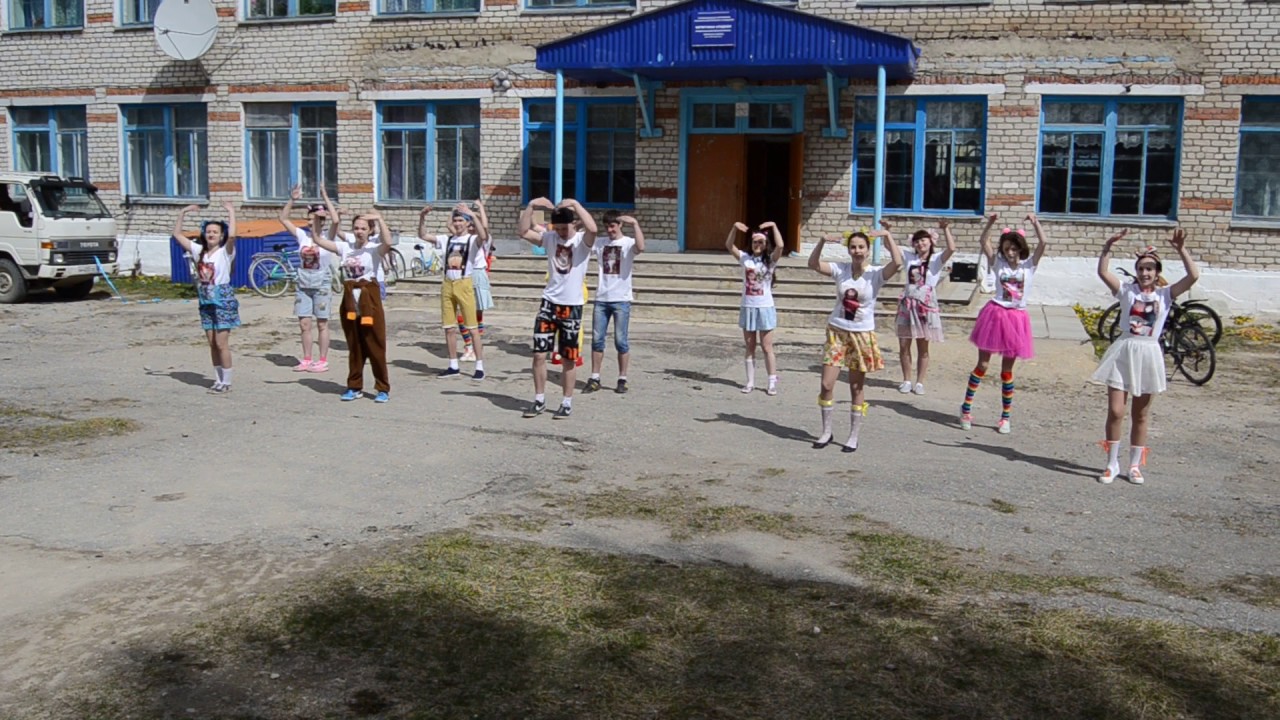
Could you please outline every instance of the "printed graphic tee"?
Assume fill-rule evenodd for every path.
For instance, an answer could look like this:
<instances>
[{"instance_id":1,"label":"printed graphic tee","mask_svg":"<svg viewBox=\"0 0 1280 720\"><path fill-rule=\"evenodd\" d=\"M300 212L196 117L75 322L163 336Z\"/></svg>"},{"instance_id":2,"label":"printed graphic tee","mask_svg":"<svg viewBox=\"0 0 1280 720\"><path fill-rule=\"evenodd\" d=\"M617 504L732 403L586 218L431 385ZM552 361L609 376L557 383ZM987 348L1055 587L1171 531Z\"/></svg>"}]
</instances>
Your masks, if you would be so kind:
<instances>
[{"instance_id":1,"label":"printed graphic tee","mask_svg":"<svg viewBox=\"0 0 1280 720\"><path fill-rule=\"evenodd\" d=\"M1033 262L1030 258L1020 261L1016 267L1010 266L1003 256L997 256L995 263L996 293L993 301L1007 308L1016 309L1025 309L1027 304L1026 300L1036 268Z\"/></svg>"},{"instance_id":2,"label":"printed graphic tee","mask_svg":"<svg viewBox=\"0 0 1280 720\"><path fill-rule=\"evenodd\" d=\"M597 301L605 302L628 302L633 301L632 272L634 259L636 255L634 239L626 235L614 241L605 235L597 238L592 251L597 255L598 271Z\"/></svg>"},{"instance_id":3,"label":"printed graphic tee","mask_svg":"<svg viewBox=\"0 0 1280 720\"><path fill-rule=\"evenodd\" d=\"M1169 287L1156 288L1150 292L1142 292L1137 284L1131 282L1122 286L1116 296L1121 304L1121 319L1124 336L1153 339L1159 339L1172 304L1172 294Z\"/></svg>"},{"instance_id":4,"label":"printed graphic tee","mask_svg":"<svg viewBox=\"0 0 1280 720\"><path fill-rule=\"evenodd\" d=\"M591 248L584 243L584 231L578 231L567 240L562 239L556 231L550 230L542 234L542 245L547 254L549 268L547 284L542 297L555 304L572 306L585 304L584 286L587 263Z\"/></svg>"},{"instance_id":5,"label":"printed graphic tee","mask_svg":"<svg viewBox=\"0 0 1280 720\"><path fill-rule=\"evenodd\" d=\"M297 284L299 289L314 290L323 289L329 287L331 265L334 259L333 253L315 244L310 233L302 228L297 228L294 232L299 245L300 261Z\"/></svg>"},{"instance_id":6,"label":"printed graphic tee","mask_svg":"<svg viewBox=\"0 0 1280 720\"><path fill-rule=\"evenodd\" d=\"M852 272L853 263L831 263L832 278L836 288L836 305L828 319L828 324L833 327L851 332L871 332L875 330L874 309L877 296L884 283L882 266L868 268L855 278Z\"/></svg>"},{"instance_id":7,"label":"printed graphic tee","mask_svg":"<svg viewBox=\"0 0 1280 720\"><path fill-rule=\"evenodd\" d=\"M916 252L903 250L903 263L907 271L906 276L906 282L910 285L925 285L936 288L941 279L943 264L942 253L934 251L926 267Z\"/></svg>"},{"instance_id":8,"label":"printed graphic tee","mask_svg":"<svg viewBox=\"0 0 1280 720\"><path fill-rule=\"evenodd\" d=\"M774 268L766 264L763 259L756 258L745 252L740 255L739 262L743 269L743 284L742 307L773 307L772 284Z\"/></svg>"},{"instance_id":9,"label":"printed graphic tee","mask_svg":"<svg viewBox=\"0 0 1280 720\"><path fill-rule=\"evenodd\" d=\"M445 278L451 280L458 280L470 276L475 266L473 260L474 255L484 256L482 252L478 252L477 243L477 236L469 234L457 236L436 235L436 248L444 260Z\"/></svg>"}]
</instances>

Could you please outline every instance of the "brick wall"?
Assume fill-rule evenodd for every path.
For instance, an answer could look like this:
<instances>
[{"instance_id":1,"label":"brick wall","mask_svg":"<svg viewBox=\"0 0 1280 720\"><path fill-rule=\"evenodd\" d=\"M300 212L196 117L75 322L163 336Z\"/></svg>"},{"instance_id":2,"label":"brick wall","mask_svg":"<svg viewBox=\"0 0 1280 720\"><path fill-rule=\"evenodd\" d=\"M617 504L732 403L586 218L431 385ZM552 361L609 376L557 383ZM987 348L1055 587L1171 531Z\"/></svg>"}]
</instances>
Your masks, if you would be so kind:
<instances>
[{"instance_id":1,"label":"brick wall","mask_svg":"<svg viewBox=\"0 0 1280 720\"><path fill-rule=\"evenodd\" d=\"M629 16L626 12L555 14L523 12L517 2L491 0L477 17L394 19L372 17L367 2L343 3L336 18L302 22L238 23L234 3L219 0L220 36L200 62L175 62L157 50L151 30L115 28L113 0L86 0L86 27L80 31L6 35L0 47L6 77L0 81L0 101L88 94L90 173L121 218L124 234L166 233L176 208L156 203L122 207L119 105L134 98L159 99L164 92L208 94L211 206L227 199L244 203L242 99L323 92L337 97L341 205L359 210L373 205L374 148L372 122L375 93L481 90L481 181L497 234L512 235L521 194L520 94L550 86L550 77L533 68L534 46ZM1198 255L1225 267L1276 269L1280 229L1247 227L1232 219L1241 98L1248 93L1280 93L1280 4L1245 0L1198 0L1142 3L993 0L989 5L872 7L840 0L800 0L800 10L910 37L923 51L916 85L993 83L1005 89L989 98L986 191L988 210L1019 218L1033 205L1040 94L1027 92L1032 84L1178 85L1196 89L1185 97L1178 216ZM850 212L852 138L822 138L827 116L825 88L812 84L806 102L804 241L829 230L867 223ZM674 239L679 137L679 86L658 92L657 121L665 135L637 140L637 213L654 239ZM1116 224L1075 221L1047 223L1055 255L1089 255ZM395 228L411 232L416 224L416 208L388 207L383 209ZM851 128L853 95L874 89L856 85L842 94L841 125ZM980 220L956 222L961 245L974 246ZM245 203L243 217L275 217L277 206ZM513 92L488 93L499 69L512 76ZM1158 223L1141 231L1151 241L1168 231ZM11 167L11 142L2 142L0 162ZM929 223L925 218L902 218L904 225ZM646 11L666 4L645 1Z\"/></svg>"}]
</instances>

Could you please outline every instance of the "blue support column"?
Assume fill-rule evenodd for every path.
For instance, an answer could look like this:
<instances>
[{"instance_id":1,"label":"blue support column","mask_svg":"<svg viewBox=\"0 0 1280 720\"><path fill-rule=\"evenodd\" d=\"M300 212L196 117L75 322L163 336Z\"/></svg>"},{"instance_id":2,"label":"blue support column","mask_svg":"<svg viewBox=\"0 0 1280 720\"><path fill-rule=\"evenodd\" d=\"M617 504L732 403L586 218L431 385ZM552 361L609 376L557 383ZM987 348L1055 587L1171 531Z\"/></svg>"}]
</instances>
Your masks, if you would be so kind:
<instances>
[{"instance_id":1,"label":"blue support column","mask_svg":"<svg viewBox=\"0 0 1280 720\"><path fill-rule=\"evenodd\" d=\"M846 138L849 133L839 126L839 101L841 89L848 85L848 80L844 78L837 78L832 70L826 69L828 103L829 125L821 131L824 137L837 138Z\"/></svg>"},{"instance_id":2,"label":"blue support column","mask_svg":"<svg viewBox=\"0 0 1280 720\"><path fill-rule=\"evenodd\" d=\"M886 70L883 65L877 68L877 94L875 163L873 205L873 221L875 229L879 229L883 212L884 198L885 161ZM879 264L882 251L878 237L872 248L872 263Z\"/></svg>"},{"instance_id":3,"label":"blue support column","mask_svg":"<svg viewBox=\"0 0 1280 720\"><path fill-rule=\"evenodd\" d=\"M556 70L556 78L554 152L552 167L552 202L559 203L563 198L564 138L564 78L562 70Z\"/></svg>"}]
</instances>

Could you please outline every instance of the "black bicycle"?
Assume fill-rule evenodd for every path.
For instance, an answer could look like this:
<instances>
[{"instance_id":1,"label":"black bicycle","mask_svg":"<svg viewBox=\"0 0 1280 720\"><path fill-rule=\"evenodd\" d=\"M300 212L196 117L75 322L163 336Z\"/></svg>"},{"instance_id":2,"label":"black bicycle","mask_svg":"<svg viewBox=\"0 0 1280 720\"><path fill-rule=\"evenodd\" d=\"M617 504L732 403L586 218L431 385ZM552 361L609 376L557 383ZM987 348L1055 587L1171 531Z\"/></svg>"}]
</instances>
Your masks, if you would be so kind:
<instances>
[{"instance_id":1,"label":"black bicycle","mask_svg":"<svg viewBox=\"0 0 1280 720\"><path fill-rule=\"evenodd\" d=\"M1199 301L1180 303L1175 301L1171 307L1159 340L1162 351L1172 360L1174 370L1182 373L1194 385L1204 385L1211 379L1216 369L1216 338L1212 338L1205 328L1206 323L1215 323L1218 338L1221 334L1221 320L1209 306ZM1105 311L1098 321L1097 333L1113 342L1120 336L1120 304L1116 303ZM1131 274L1121 268L1121 273L1131 278Z\"/></svg>"},{"instance_id":2,"label":"black bicycle","mask_svg":"<svg viewBox=\"0 0 1280 720\"><path fill-rule=\"evenodd\" d=\"M1179 303L1175 301L1170 313L1171 320L1176 309L1180 309L1185 322L1193 322L1199 326L1215 347L1220 340L1223 332L1223 324L1219 315L1206 303L1194 299ZM1095 328L1098 336L1113 342L1119 337L1122 329L1120 322L1120 303L1116 302L1106 309L1098 319ZM1121 274L1132 280L1137 279L1125 268L1117 268Z\"/></svg>"}]
</instances>

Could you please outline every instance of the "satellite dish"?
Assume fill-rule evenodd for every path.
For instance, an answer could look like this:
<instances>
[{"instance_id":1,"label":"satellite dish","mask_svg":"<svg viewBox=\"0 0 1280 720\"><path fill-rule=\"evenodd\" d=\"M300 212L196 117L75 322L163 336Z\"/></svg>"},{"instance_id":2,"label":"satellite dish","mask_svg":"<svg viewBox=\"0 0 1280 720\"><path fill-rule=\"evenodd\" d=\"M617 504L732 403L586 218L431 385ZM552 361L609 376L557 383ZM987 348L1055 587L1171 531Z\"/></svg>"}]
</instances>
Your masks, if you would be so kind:
<instances>
[{"instance_id":1,"label":"satellite dish","mask_svg":"<svg viewBox=\"0 0 1280 720\"><path fill-rule=\"evenodd\" d=\"M219 18L211 0L162 0L154 15L153 28L157 44L164 53L175 59L187 61L198 59L210 49L217 34Z\"/></svg>"}]
</instances>

